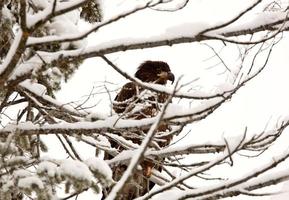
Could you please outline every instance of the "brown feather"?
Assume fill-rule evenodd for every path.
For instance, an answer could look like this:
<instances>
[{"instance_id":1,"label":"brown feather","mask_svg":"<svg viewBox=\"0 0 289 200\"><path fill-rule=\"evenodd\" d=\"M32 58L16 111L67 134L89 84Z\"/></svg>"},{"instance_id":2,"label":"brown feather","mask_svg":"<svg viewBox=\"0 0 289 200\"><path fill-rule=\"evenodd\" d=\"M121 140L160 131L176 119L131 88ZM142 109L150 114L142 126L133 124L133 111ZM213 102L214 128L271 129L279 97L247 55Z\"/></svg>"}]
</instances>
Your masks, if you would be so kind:
<instances>
[{"instance_id":1,"label":"brown feather","mask_svg":"<svg viewBox=\"0 0 289 200\"><path fill-rule=\"evenodd\" d=\"M128 105L135 100L137 93L137 85L131 81L123 86L121 90L115 98L114 101L116 102L113 104L113 108L116 113L123 113Z\"/></svg>"}]
</instances>

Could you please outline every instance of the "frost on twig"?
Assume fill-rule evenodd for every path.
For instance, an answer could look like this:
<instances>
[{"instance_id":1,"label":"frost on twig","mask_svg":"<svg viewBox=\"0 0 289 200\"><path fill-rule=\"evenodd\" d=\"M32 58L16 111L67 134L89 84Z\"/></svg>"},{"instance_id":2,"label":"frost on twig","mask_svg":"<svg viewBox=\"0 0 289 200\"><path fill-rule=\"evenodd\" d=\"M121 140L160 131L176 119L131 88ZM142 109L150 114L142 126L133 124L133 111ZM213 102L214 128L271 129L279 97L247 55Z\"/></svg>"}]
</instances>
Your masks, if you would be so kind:
<instances>
[{"instance_id":1,"label":"frost on twig","mask_svg":"<svg viewBox=\"0 0 289 200\"><path fill-rule=\"evenodd\" d=\"M113 188L107 199L113 199L123 190L123 186L140 167L142 160L148 160L156 166L162 166L162 171L152 168L150 177L145 177L159 186L138 199L160 198L173 194L175 199L216 199L239 195L258 196L274 194L270 192L258 193L256 190L288 180L288 170L283 170L281 163L288 159L288 149L284 149L272 157L266 154L283 142L284 132L288 125L288 118L271 123L277 124L250 135L249 127L237 137L224 137L219 140L208 140L198 141L195 135L202 134L189 130L199 123L207 123L207 119L237 95L242 88L249 87L251 82L262 73L270 61L272 52L288 30L288 2L255 0L240 8L234 14L219 21L204 21L201 17L182 23L169 19L199 6L195 1L159 0L129 1L112 2L97 0L46 0L14 1L2 0L0 4L0 153L0 197L4 199L67 199L78 196L87 191L93 191L92 195L101 194L106 187ZM186 43L195 44L201 43L205 47L211 63L206 66L208 72L221 69L216 77L225 77L223 83L210 90L205 90L203 85L197 83L204 77L193 77L187 81L180 80L177 91L173 86L145 82L131 75L124 65L114 60L115 56L127 55L135 50L141 55L142 49L149 51L153 48L169 46L176 47ZM56 96L63 83L71 78L88 58L100 58L103 62L96 60L91 68L93 74L109 68L125 79L144 89L134 101L124 102L132 104L123 115L117 115L111 108L109 113L105 113L98 105L104 95L109 98L107 106L117 102L113 100L118 87L117 80L103 82L97 86L93 86L91 92L80 100L71 99L67 96L67 103L60 101ZM153 102L146 96L153 95L169 95L169 101L156 105L159 110L157 115L141 119L130 118L136 112L141 112L142 108L138 103L139 99L145 98L144 105ZM245 172L237 176L220 174L218 169L231 170L239 167L242 159L252 162L260 160L250 172ZM127 169L119 181L113 179L112 167L122 164ZM156 20L149 21L148 13L153 16L166 16L167 27L160 31ZM144 22L137 20L136 25L131 22L140 16L150 22L145 25L148 31L130 31L123 35L120 29L126 30L132 27L142 30ZM222 52L231 47L237 49L238 58L233 62L227 62L228 54ZM155 131L157 126L164 123L171 127L165 131ZM168 137L175 138L169 145L161 146ZM58 145L60 151L52 153ZM104 161L103 154L109 155ZM106 34L108 29L113 34ZM88 155L86 150L94 153Z\"/></svg>"}]
</instances>

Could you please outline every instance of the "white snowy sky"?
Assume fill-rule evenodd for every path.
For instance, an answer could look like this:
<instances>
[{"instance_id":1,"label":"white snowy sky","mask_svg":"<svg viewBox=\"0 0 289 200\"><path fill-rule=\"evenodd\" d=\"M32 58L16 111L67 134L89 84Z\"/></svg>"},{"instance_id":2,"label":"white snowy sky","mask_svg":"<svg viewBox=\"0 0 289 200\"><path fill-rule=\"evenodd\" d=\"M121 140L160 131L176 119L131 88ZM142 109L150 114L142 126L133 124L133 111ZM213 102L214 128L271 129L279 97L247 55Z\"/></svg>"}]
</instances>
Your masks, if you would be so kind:
<instances>
[{"instance_id":1,"label":"white snowy sky","mask_svg":"<svg viewBox=\"0 0 289 200\"><path fill-rule=\"evenodd\" d=\"M190 134L179 145L189 141L195 143L207 141L218 141L225 137L231 137L240 135L247 125L249 134L260 133L268 122L271 127L281 116L288 116L289 106L289 94L288 90L289 80L289 61L288 52L289 34L284 34L283 40L275 47L266 69L256 78L247 84L228 102L207 118L186 128L184 132L191 130ZM204 26L213 24L223 21L236 14L252 1L248 0L194 0L183 10L176 12L159 12L151 10L143 11L119 22L102 29L88 38L88 45L92 46L102 41L112 42L118 38L126 38L127 34L137 37L146 36L158 36L169 35L172 27L183 26L179 31L192 32ZM108 55L111 60L128 73L133 74L140 63L146 60L160 60L165 61L170 65L172 72L178 77L184 74L183 82L199 78L193 85L195 90L201 89L206 90L216 90L229 81L231 77L224 73L224 65L216 65L220 61L216 58L210 58L215 54L203 43L196 43L176 45L170 47L161 47L149 49L129 51ZM119 89L127 81L99 58L87 59L68 82L62 86L62 90L57 93L58 101L69 102L81 99L84 100L93 87L97 87L104 84L103 81L112 82L106 84L109 90ZM238 52L236 46L230 45L224 48L221 42L209 42L215 49L221 52L220 54L230 68L235 69ZM119 0L117 1L104 1L104 7L105 19L117 14L130 5L129 0ZM109 95L102 89L103 94L94 95L86 105L93 105L100 100L97 106L92 110L109 114L110 108ZM250 171L256 162L247 161L235 164L244 171ZM277 200L287 199L285 194L270 198L259 198ZM87 148L86 156L93 155L95 151ZM87 23L79 23L80 29L87 29ZM265 155L273 156L278 152L278 148ZM80 195L79 199L89 198L89 193ZM236 169L226 169L226 173L236 173ZM180 105L188 106L186 102L181 100ZM288 130L284 135L284 141L288 138ZM248 199L248 197L234 197L234 199ZM112 98L117 94L112 92ZM185 23L187 29L182 28ZM95 88L95 92L100 88ZM57 149L53 150L58 153Z\"/></svg>"}]
</instances>

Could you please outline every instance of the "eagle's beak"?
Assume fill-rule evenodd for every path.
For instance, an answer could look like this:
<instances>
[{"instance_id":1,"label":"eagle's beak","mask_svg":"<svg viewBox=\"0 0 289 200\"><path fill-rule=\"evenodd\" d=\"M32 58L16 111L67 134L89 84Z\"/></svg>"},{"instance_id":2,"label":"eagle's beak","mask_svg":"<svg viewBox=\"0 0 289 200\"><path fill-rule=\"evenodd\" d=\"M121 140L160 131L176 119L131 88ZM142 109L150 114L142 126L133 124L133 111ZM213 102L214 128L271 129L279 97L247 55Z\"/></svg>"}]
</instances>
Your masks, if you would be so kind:
<instances>
[{"instance_id":1,"label":"eagle's beak","mask_svg":"<svg viewBox=\"0 0 289 200\"><path fill-rule=\"evenodd\" d=\"M175 79L174 74L170 72L169 71L167 78L168 76L168 81L169 79L172 83L173 84Z\"/></svg>"}]
</instances>

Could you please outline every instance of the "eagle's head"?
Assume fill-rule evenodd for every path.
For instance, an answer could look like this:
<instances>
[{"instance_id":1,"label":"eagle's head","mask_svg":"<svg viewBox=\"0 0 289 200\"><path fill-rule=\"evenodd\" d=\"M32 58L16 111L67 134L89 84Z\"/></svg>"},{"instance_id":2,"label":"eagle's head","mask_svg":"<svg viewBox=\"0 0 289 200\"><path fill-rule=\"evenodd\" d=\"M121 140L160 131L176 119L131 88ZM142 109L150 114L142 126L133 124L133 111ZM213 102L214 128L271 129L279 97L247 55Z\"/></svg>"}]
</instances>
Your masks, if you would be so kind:
<instances>
[{"instance_id":1,"label":"eagle's head","mask_svg":"<svg viewBox=\"0 0 289 200\"><path fill-rule=\"evenodd\" d=\"M169 79L173 84L174 80L174 75L171 71L168 64L164 62L160 61L145 61L145 62L141 64L138 68L137 72L135 73L135 77L139 79L144 82L151 82L153 83L165 85Z\"/></svg>"}]
</instances>

